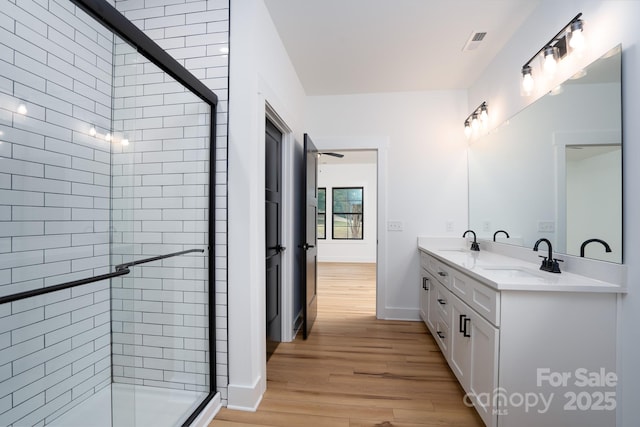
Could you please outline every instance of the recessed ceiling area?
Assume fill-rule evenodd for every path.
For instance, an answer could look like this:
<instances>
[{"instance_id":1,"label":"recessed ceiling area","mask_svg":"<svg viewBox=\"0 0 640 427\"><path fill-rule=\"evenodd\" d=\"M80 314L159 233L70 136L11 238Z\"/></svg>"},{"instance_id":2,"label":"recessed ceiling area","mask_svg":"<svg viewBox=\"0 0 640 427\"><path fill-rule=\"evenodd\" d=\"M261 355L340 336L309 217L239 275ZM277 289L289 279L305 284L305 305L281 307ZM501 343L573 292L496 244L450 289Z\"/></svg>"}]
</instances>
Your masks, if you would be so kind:
<instances>
[{"instance_id":1,"label":"recessed ceiling area","mask_svg":"<svg viewBox=\"0 0 640 427\"><path fill-rule=\"evenodd\" d=\"M265 0L267 7L307 95L326 95L428 90L468 89L516 30L539 4L539 0ZM488 33L481 42L474 42L472 50L463 50L473 35L480 32Z\"/></svg>"}]
</instances>

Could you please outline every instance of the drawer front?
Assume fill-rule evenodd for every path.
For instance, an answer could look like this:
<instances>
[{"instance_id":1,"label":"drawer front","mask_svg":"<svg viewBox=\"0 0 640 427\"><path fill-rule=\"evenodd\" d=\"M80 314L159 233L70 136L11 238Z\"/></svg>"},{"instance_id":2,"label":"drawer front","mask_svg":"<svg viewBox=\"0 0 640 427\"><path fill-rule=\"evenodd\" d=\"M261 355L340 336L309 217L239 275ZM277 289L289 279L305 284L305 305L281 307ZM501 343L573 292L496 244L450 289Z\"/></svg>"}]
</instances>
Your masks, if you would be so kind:
<instances>
[{"instance_id":1,"label":"drawer front","mask_svg":"<svg viewBox=\"0 0 640 427\"><path fill-rule=\"evenodd\" d=\"M430 257L425 253L421 251L420 252L420 265L422 269L430 271L429 270L429 259Z\"/></svg>"},{"instance_id":2,"label":"drawer front","mask_svg":"<svg viewBox=\"0 0 640 427\"><path fill-rule=\"evenodd\" d=\"M437 286L435 292L436 305L438 313L442 316L444 322L445 320L448 324L450 309L451 299L452 295L447 289L441 286Z\"/></svg>"},{"instance_id":3,"label":"drawer front","mask_svg":"<svg viewBox=\"0 0 640 427\"><path fill-rule=\"evenodd\" d=\"M499 292L460 272L454 270L451 282L451 291L488 321L494 325L499 326L500 313L499 312Z\"/></svg>"},{"instance_id":4,"label":"drawer front","mask_svg":"<svg viewBox=\"0 0 640 427\"><path fill-rule=\"evenodd\" d=\"M470 281L471 287L470 291L465 301L476 311L483 317L495 326L500 326L500 303L499 292L485 285L474 280Z\"/></svg>"},{"instance_id":5,"label":"drawer front","mask_svg":"<svg viewBox=\"0 0 640 427\"><path fill-rule=\"evenodd\" d=\"M432 274L437 280L448 288L450 287L451 279L451 268L447 266L432 256L421 252L421 267L424 268Z\"/></svg>"},{"instance_id":6,"label":"drawer front","mask_svg":"<svg viewBox=\"0 0 640 427\"><path fill-rule=\"evenodd\" d=\"M451 291L461 299L466 302L468 296L471 292L472 283L473 279L461 273L454 270L451 281Z\"/></svg>"}]
</instances>

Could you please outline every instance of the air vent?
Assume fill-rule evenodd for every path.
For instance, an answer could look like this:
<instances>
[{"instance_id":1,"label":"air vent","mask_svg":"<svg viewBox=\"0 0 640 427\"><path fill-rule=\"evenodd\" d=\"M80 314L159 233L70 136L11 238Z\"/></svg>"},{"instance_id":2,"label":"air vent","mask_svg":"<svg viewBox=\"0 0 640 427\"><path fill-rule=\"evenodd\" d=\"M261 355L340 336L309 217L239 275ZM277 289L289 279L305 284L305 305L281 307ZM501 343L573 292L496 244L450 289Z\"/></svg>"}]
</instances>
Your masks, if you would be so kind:
<instances>
[{"instance_id":1,"label":"air vent","mask_svg":"<svg viewBox=\"0 0 640 427\"><path fill-rule=\"evenodd\" d=\"M485 37L487 33L485 32L472 32L471 35L465 44L462 50L465 51L471 51L476 49Z\"/></svg>"}]
</instances>

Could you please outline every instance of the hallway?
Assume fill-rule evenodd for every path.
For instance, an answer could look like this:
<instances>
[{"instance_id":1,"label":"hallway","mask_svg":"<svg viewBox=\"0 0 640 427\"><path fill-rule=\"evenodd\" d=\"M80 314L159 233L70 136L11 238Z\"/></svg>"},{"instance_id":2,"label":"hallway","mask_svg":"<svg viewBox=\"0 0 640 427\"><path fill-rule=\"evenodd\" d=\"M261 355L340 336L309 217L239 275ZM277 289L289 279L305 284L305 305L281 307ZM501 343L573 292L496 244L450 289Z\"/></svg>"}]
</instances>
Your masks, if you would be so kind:
<instances>
[{"instance_id":1,"label":"hallway","mask_svg":"<svg viewBox=\"0 0 640 427\"><path fill-rule=\"evenodd\" d=\"M464 406L462 389L449 369L438 348L422 322L384 321L375 319L375 264L355 264L319 263L318 316L311 335L307 342L298 337L294 342L281 344L267 364L268 380L267 390L257 412L253 413L223 409L209 427L291 426L374 427L462 426L471 427L483 425L475 410Z\"/></svg>"}]
</instances>

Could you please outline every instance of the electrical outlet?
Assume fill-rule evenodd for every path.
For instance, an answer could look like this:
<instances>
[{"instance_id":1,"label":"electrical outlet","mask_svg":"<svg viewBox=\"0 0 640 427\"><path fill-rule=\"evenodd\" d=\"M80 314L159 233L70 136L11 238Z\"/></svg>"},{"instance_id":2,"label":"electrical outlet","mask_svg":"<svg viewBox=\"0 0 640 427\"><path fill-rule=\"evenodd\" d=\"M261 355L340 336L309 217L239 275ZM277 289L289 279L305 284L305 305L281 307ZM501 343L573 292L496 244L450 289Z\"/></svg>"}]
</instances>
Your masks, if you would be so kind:
<instances>
[{"instance_id":1,"label":"electrical outlet","mask_svg":"<svg viewBox=\"0 0 640 427\"><path fill-rule=\"evenodd\" d=\"M390 231L403 231L403 223L400 221L388 221L387 226L387 230Z\"/></svg>"},{"instance_id":2,"label":"electrical outlet","mask_svg":"<svg viewBox=\"0 0 640 427\"><path fill-rule=\"evenodd\" d=\"M453 232L454 230L454 222L452 221L446 221L446 225L445 223L446 228L446 232Z\"/></svg>"},{"instance_id":3,"label":"electrical outlet","mask_svg":"<svg viewBox=\"0 0 640 427\"><path fill-rule=\"evenodd\" d=\"M538 221L538 232L551 233L555 232L555 222L553 221Z\"/></svg>"},{"instance_id":4,"label":"electrical outlet","mask_svg":"<svg viewBox=\"0 0 640 427\"><path fill-rule=\"evenodd\" d=\"M483 221L482 224L482 231L485 232L489 232L491 229L491 225L490 221Z\"/></svg>"}]
</instances>

